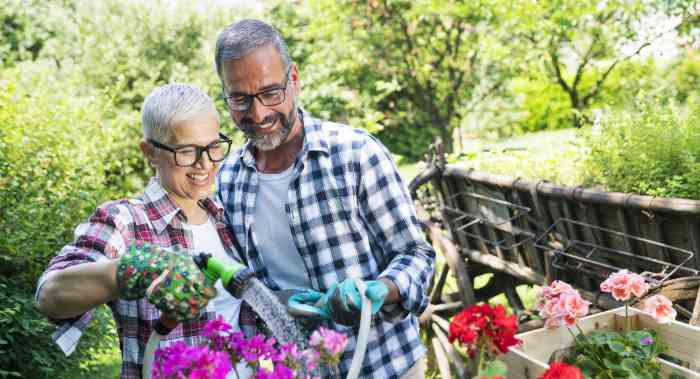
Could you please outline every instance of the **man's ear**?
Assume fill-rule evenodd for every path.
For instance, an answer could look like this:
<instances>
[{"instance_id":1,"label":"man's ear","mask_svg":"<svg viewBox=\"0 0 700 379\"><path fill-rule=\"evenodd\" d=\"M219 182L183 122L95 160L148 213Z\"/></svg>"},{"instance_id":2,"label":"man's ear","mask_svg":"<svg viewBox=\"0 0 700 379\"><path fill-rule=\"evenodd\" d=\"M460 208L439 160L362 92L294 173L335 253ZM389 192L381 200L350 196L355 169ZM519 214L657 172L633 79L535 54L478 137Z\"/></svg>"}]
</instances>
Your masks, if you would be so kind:
<instances>
[{"instance_id":1,"label":"man's ear","mask_svg":"<svg viewBox=\"0 0 700 379\"><path fill-rule=\"evenodd\" d=\"M300 78L297 67L295 63L292 63L290 69L290 79L293 84L296 93L298 96L301 92L301 85Z\"/></svg>"}]
</instances>

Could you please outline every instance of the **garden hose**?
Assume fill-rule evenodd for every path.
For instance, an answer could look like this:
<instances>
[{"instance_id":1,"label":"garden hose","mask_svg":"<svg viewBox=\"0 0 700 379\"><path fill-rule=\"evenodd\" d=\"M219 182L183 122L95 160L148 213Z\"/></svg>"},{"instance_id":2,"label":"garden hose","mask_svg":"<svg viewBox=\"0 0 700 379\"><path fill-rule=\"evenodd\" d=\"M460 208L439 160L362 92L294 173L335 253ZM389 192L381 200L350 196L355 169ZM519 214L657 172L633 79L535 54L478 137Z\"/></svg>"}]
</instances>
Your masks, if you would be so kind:
<instances>
[{"instance_id":1,"label":"garden hose","mask_svg":"<svg viewBox=\"0 0 700 379\"><path fill-rule=\"evenodd\" d=\"M356 287L361 295L362 299L361 308L361 317L356 347L348 374L347 379L357 379L365 356L369 331L371 323L371 313L372 305L370 299L365 295L366 285L362 279L354 279Z\"/></svg>"},{"instance_id":2,"label":"garden hose","mask_svg":"<svg viewBox=\"0 0 700 379\"><path fill-rule=\"evenodd\" d=\"M153 331L150 336L145 349L143 357L142 378L145 379L151 379L152 375L152 370L155 352L158 347L160 342L164 336L168 335L177 325L177 321L165 315L161 315L159 319L155 323Z\"/></svg>"}]
</instances>

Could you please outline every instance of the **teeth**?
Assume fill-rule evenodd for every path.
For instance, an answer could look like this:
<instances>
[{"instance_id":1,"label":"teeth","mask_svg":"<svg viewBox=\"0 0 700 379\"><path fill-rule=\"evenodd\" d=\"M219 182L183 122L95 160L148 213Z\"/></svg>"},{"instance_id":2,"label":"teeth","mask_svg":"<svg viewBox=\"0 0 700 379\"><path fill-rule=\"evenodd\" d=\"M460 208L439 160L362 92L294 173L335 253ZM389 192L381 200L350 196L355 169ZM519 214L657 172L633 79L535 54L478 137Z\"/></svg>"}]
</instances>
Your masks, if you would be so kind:
<instances>
[{"instance_id":1,"label":"teeth","mask_svg":"<svg viewBox=\"0 0 700 379\"><path fill-rule=\"evenodd\" d=\"M196 181L203 181L207 180L209 176L208 174L203 174L205 175L187 175L191 178Z\"/></svg>"}]
</instances>

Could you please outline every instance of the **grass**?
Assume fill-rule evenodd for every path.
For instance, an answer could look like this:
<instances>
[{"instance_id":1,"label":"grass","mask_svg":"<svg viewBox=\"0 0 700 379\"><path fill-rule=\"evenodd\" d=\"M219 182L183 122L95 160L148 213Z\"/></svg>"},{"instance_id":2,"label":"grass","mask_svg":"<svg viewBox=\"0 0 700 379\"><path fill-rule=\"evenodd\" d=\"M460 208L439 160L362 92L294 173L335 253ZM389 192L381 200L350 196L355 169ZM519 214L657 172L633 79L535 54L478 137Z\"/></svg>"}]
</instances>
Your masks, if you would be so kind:
<instances>
[{"instance_id":1,"label":"grass","mask_svg":"<svg viewBox=\"0 0 700 379\"><path fill-rule=\"evenodd\" d=\"M449 158L450 163L456 163L482 171L532 180L544 180L563 185L579 185L583 179L583 158L586 154L586 149L581 145L577 129L566 129L554 131L533 133L505 140L488 143L483 142L474 144L466 151L460 154Z\"/></svg>"}]
</instances>

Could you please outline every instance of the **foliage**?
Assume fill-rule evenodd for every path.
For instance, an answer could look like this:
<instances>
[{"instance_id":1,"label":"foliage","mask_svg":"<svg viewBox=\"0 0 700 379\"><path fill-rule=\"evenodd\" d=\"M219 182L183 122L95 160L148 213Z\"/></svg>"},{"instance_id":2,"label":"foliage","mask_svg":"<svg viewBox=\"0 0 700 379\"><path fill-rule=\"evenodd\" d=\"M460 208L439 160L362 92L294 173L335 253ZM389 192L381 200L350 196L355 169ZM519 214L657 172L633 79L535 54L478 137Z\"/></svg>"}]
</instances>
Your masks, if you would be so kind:
<instances>
[{"instance_id":1,"label":"foliage","mask_svg":"<svg viewBox=\"0 0 700 379\"><path fill-rule=\"evenodd\" d=\"M684 103L689 101L693 101L697 102L700 98L700 56L691 49L671 64L667 71L672 83L672 87L675 91L675 98L680 103Z\"/></svg>"},{"instance_id":2,"label":"foliage","mask_svg":"<svg viewBox=\"0 0 700 379\"><path fill-rule=\"evenodd\" d=\"M126 194L127 188L117 185L123 181L109 181L105 173L119 171L111 157L123 138L127 124L103 123L101 119L106 115L107 101L96 94L79 94L67 78L62 78L53 66L30 62L19 64L14 68L0 73L0 140L0 264L0 310L0 326L4 332L0 343L1 377L61 377L63 370L74 370L83 365L82 361L113 349L117 344L108 309L99 308L96 321L83 339L76 353L68 359L57 348L49 338L54 328L34 307L33 288L50 257L63 245L72 239L72 230L102 201ZM83 367L83 374L87 374L91 368Z\"/></svg>"},{"instance_id":3,"label":"foliage","mask_svg":"<svg viewBox=\"0 0 700 379\"><path fill-rule=\"evenodd\" d=\"M60 9L59 3L68 7L70 0L49 2L38 0L4 0L0 9L0 66L11 66L18 62L37 59L46 46L47 42L61 32L60 26L49 16L54 9Z\"/></svg>"},{"instance_id":4,"label":"foliage","mask_svg":"<svg viewBox=\"0 0 700 379\"><path fill-rule=\"evenodd\" d=\"M396 153L415 159L420 157L434 137L441 136L450 152L452 145L452 132L472 106L501 88L509 72L502 63L505 52L501 47L506 36L498 26L499 18L495 4L489 0L460 3L444 1L319 1L314 2L314 16L310 21L307 33L317 43L312 62L331 62L324 71L329 74L318 82L337 83L342 101L350 107L348 118L351 124L363 127L375 133Z\"/></svg>"},{"instance_id":5,"label":"foliage","mask_svg":"<svg viewBox=\"0 0 700 379\"><path fill-rule=\"evenodd\" d=\"M667 97L641 97L631 109L612 112L604 118L599 127L591 130L585 134L585 144L590 150L584 162L584 177L587 184L601 184L611 191L632 192L654 196L700 199L700 159L698 143L700 134L700 116L696 110L697 104L689 104L687 110L669 101Z\"/></svg>"},{"instance_id":6,"label":"foliage","mask_svg":"<svg viewBox=\"0 0 700 379\"><path fill-rule=\"evenodd\" d=\"M13 70L5 72L0 81L0 136L0 231L0 256L15 264L7 268L3 275L36 279L50 257L61 246L72 239L72 231L79 221L85 219L98 203L111 197L117 189L106 186L105 170L110 169L110 140L120 137L117 129L109 131L102 128L101 120L105 104L93 97L70 96L57 82L56 72L50 69L40 68L35 72L23 71L24 81L17 84L6 79L20 74Z\"/></svg>"},{"instance_id":7,"label":"foliage","mask_svg":"<svg viewBox=\"0 0 700 379\"><path fill-rule=\"evenodd\" d=\"M512 135L545 130L565 129L571 127L571 106L566 93L562 91L560 87L549 81L536 78L529 79L525 78L518 78L513 81L512 89L523 113L523 115L517 123L513 123L512 130L508 134Z\"/></svg>"},{"instance_id":8,"label":"foliage","mask_svg":"<svg viewBox=\"0 0 700 379\"><path fill-rule=\"evenodd\" d=\"M666 348L660 343L654 330L642 331L634 330L626 333L596 331L577 341L573 354L575 359L571 362L583 370L587 377L596 378L661 378L659 356Z\"/></svg>"},{"instance_id":9,"label":"foliage","mask_svg":"<svg viewBox=\"0 0 700 379\"><path fill-rule=\"evenodd\" d=\"M84 337L82 343L69 359L53 343L49 338L55 328L34 308L33 289L25 287L25 283L15 280L9 280L0 276L0 328L4 331L0 336L0 378L43 378L64 377L64 372L76 369L82 361L111 349L117 342L116 335L109 311L103 307L97 310L92 324ZM92 376L90 368L86 368L82 374Z\"/></svg>"},{"instance_id":10,"label":"foliage","mask_svg":"<svg viewBox=\"0 0 700 379\"><path fill-rule=\"evenodd\" d=\"M591 105L600 95L606 81L619 64L637 55L656 38L669 30L662 30L658 23L646 22L646 18L651 17L650 6L654 1L641 1L617 0L601 2L596 0L565 0L561 1L530 1L518 2L511 13L514 32L521 45L513 47L524 62L535 62L547 75L548 80L559 87L567 94L572 112L573 126L579 127L589 116L585 113Z\"/></svg>"}]
</instances>

